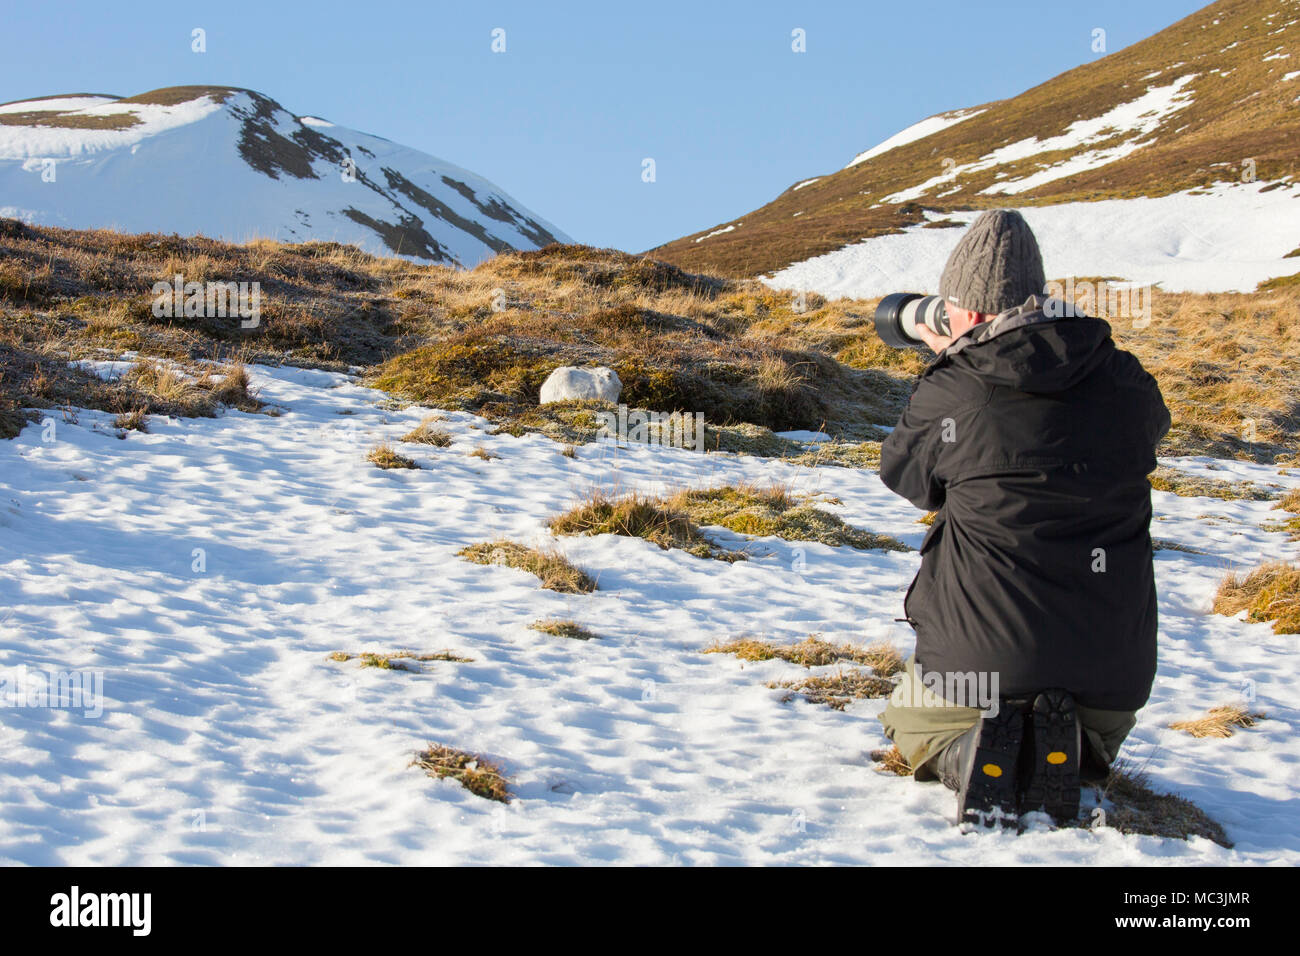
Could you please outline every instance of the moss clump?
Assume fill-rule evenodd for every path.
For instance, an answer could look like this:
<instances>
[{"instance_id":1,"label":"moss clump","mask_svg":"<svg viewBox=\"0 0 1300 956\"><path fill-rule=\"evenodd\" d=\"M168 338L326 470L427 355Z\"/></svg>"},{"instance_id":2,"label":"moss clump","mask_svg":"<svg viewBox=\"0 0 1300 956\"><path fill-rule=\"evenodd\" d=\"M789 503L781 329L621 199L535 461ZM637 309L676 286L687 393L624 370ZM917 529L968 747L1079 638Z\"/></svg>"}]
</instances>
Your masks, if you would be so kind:
<instances>
[{"instance_id":1,"label":"moss clump","mask_svg":"<svg viewBox=\"0 0 1300 956\"><path fill-rule=\"evenodd\" d=\"M543 588L566 593L589 593L597 589L596 581L557 552L543 551L514 542L504 541L478 543L467 547L458 552L458 556L477 564L506 566L529 572L540 579Z\"/></svg>"}]
</instances>

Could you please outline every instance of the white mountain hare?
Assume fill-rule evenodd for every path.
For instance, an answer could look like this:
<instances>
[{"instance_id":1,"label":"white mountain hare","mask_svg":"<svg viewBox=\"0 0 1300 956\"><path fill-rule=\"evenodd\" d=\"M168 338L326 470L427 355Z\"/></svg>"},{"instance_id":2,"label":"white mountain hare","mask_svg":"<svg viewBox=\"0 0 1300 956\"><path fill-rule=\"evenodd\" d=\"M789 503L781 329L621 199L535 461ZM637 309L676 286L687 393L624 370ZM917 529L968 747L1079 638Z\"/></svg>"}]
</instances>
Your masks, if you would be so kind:
<instances>
[{"instance_id":1,"label":"white mountain hare","mask_svg":"<svg viewBox=\"0 0 1300 956\"><path fill-rule=\"evenodd\" d=\"M591 367L585 368L565 366L554 370L542 385L540 392L541 404L570 400L600 400L616 403L621 392L622 384L616 372L608 367Z\"/></svg>"}]
</instances>

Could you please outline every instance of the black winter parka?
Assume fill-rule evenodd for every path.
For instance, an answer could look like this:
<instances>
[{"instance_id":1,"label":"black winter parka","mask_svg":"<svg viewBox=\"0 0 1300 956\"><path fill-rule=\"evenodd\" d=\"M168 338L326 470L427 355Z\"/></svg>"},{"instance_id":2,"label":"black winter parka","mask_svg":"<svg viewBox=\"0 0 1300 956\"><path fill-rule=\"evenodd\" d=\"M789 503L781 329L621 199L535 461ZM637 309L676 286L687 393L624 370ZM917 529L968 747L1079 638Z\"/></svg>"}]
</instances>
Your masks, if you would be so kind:
<instances>
[{"instance_id":1,"label":"black winter parka","mask_svg":"<svg viewBox=\"0 0 1300 956\"><path fill-rule=\"evenodd\" d=\"M1151 516L1149 473L1156 467L1155 448L1170 426L1170 417L1156 382L1133 355L1115 347L1107 322L1089 317L1058 317L1061 305L1034 296L1023 306L971 329L946 349L922 373L901 420L882 446L880 475L887 486L920 508L938 512L921 548L922 565L904 600L905 615L917 633L916 660L923 673L960 674L997 672L999 695L1015 697L1058 686L1072 691L1081 705L1110 710L1137 710L1147 701L1156 668L1157 608L1149 527Z\"/></svg>"}]
</instances>

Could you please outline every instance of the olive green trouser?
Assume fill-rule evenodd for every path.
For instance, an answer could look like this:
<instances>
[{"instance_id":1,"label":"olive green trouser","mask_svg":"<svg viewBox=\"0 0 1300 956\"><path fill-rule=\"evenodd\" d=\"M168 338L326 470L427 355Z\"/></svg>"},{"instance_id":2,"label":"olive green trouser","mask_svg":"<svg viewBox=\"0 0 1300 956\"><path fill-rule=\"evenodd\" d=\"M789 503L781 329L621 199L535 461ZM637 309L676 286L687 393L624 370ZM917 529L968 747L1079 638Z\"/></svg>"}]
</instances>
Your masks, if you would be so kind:
<instances>
[{"instance_id":1,"label":"olive green trouser","mask_svg":"<svg viewBox=\"0 0 1300 956\"><path fill-rule=\"evenodd\" d=\"M908 659L903 678L895 689L886 708L880 717L885 733L895 744L915 773L917 780L930 780L936 777L929 761L978 722L981 716L980 708L952 705L926 687L916 675L913 658ZM1078 713L1083 732L1096 760L1107 766L1115 759L1123 742L1136 723L1135 712L1102 710L1079 705Z\"/></svg>"}]
</instances>

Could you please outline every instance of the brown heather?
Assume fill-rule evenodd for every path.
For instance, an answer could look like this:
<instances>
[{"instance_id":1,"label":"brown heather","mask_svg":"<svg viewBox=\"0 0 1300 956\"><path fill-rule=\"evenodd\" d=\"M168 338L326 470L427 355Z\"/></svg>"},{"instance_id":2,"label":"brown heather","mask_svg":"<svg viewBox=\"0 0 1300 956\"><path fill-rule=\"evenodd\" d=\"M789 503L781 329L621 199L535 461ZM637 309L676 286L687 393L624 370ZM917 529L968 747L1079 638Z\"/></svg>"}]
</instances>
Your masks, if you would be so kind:
<instances>
[{"instance_id":1,"label":"brown heather","mask_svg":"<svg viewBox=\"0 0 1300 956\"><path fill-rule=\"evenodd\" d=\"M1122 759L1113 764L1101 793L1114 804L1114 809L1107 814L1105 825L1123 833L1141 834L1186 840L1193 836L1203 837L1225 847L1232 847L1222 827L1192 802L1179 795L1159 792L1151 787L1147 774L1142 769L1135 769Z\"/></svg>"},{"instance_id":2,"label":"brown heather","mask_svg":"<svg viewBox=\"0 0 1300 956\"><path fill-rule=\"evenodd\" d=\"M882 425L895 424L927 353L883 347L870 322L875 301L807 299L801 312L792 298L752 282L695 275L647 258L575 245L503 254L467 272L377 257L335 243L280 244L261 240L240 246L208 239L53 229L0 220L0 434L10 438L22 424L21 409L81 406L121 413L212 415L224 404L255 411L242 363L288 364L342 371L361 365L370 383L404 400L472 410L496 422L499 433L542 432L568 445L590 441L596 434L599 402L536 405L540 384L557 365L600 363L616 367L626 387L621 400L633 407L705 413L707 449L787 458L796 464L877 468ZM1150 326L1113 321L1117 343L1135 353L1159 380L1175 422L1160 454L1208 454L1272 462L1295 461L1300 444L1300 285L1251 294L1155 294ZM244 330L237 319L154 319L151 285L176 275L262 284L261 325ZM70 359L117 357L137 350L151 367L111 384L67 365ZM810 450L769 430L798 427L825 430L842 439ZM494 289L507 289L507 311L492 312Z\"/></svg>"}]
</instances>

